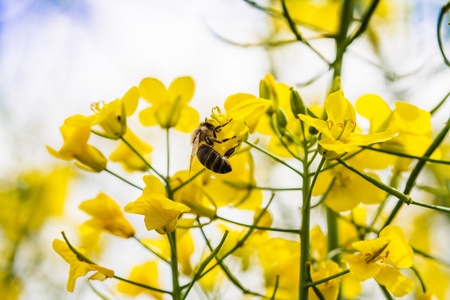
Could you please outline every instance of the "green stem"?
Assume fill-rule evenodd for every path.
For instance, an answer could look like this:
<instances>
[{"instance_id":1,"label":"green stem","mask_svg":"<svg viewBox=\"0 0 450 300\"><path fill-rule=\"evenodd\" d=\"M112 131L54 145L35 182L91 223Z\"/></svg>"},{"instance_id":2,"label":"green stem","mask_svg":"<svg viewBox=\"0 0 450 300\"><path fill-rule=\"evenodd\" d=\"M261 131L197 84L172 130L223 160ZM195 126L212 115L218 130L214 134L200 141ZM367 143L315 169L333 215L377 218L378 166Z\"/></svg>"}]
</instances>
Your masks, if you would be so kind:
<instances>
[{"instance_id":1,"label":"green stem","mask_svg":"<svg viewBox=\"0 0 450 300\"><path fill-rule=\"evenodd\" d=\"M326 209L327 224L328 234L327 232L328 247L328 251L331 252L331 251L339 248L338 233L338 223L336 213L333 211L328 207ZM340 262L339 255L335 255L334 257L333 255L333 261L334 261L339 264Z\"/></svg>"},{"instance_id":2,"label":"green stem","mask_svg":"<svg viewBox=\"0 0 450 300\"><path fill-rule=\"evenodd\" d=\"M271 298L270 299L270 300L274 300L277 298L275 298L279 283L279 275L277 275L275 280L275 284L273 293Z\"/></svg>"},{"instance_id":3,"label":"green stem","mask_svg":"<svg viewBox=\"0 0 450 300\"><path fill-rule=\"evenodd\" d=\"M204 168L199 171L187 181L186 181L182 183L178 186L172 189L172 192L175 193L175 192L183 187L189 183L201 174L207 169Z\"/></svg>"},{"instance_id":4,"label":"green stem","mask_svg":"<svg viewBox=\"0 0 450 300\"><path fill-rule=\"evenodd\" d=\"M151 252L156 256L167 263L170 264L170 262L160 254L156 252L156 251L152 249L138 238L139 237L133 236L134 239L145 248Z\"/></svg>"},{"instance_id":5,"label":"green stem","mask_svg":"<svg viewBox=\"0 0 450 300\"><path fill-rule=\"evenodd\" d=\"M386 288L385 286L378 284L381 290L386 298L386 299L390 300L394 300L394 299L390 293Z\"/></svg>"},{"instance_id":6,"label":"green stem","mask_svg":"<svg viewBox=\"0 0 450 300\"><path fill-rule=\"evenodd\" d=\"M314 285L312 286L311 286L313 290L317 297L318 298L321 300L326 300L318 288ZM311 271L311 265L308 261L307 266L307 271L308 281L309 283L312 282Z\"/></svg>"},{"instance_id":7,"label":"green stem","mask_svg":"<svg viewBox=\"0 0 450 300\"><path fill-rule=\"evenodd\" d=\"M138 189L142 190L144 189L134 184L122 177L106 168L103 170L105 171L121 180L130 185Z\"/></svg>"},{"instance_id":8,"label":"green stem","mask_svg":"<svg viewBox=\"0 0 450 300\"><path fill-rule=\"evenodd\" d=\"M285 2L285 0L281 0L284 15L291 30L295 36L297 40L305 45L313 51L317 56L323 60L326 64L331 65L331 63L319 52L313 47L311 46L307 40L303 38L298 29L295 23L291 17L287 9Z\"/></svg>"},{"instance_id":9,"label":"green stem","mask_svg":"<svg viewBox=\"0 0 450 300\"><path fill-rule=\"evenodd\" d=\"M250 185L245 184L243 184L240 182L236 183L232 181L225 180L222 182L230 186L231 186L236 189L241 189L245 190L250 189L267 190L272 191L298 191L303 189L301 188L281 188L263 187L257 186L249 184Z\"/></svg>"},{"instance_id":10,"label":"green stem","mask_svg":"<svg viewBox=\"0 0 450 300\"><path fill-rule=\"evenodd\" d=\"M169 182L170 176L170 133L170 128L167 128L166 131L166 140L167 158L167 165L166 182Z\"/></svg>"},{"instance_id":11,"label":"green stem","mask_svg":"<svg viewBox=\"0 0 450 300\"><path fill-rule=\"evenodd\" d=\"M372 1L367 9L364 13L361 19L361 23L360 25L354 34L346 40L346 47L347 47L364 32L367 28L370 20L378 5L380 1L381 0L372 0Z\"/></svg>"},{"instance_id":12,"label":"green stem","mask_svg":"<svg viewBox=\"0 0 450 300\"><path fill-rule=\"evenodd\" d=\"M202 261L199 266L195 272L192 280L187 287L187 289L183 296L182 300L186 299L186 298L189 293L195 282L201 278L201 275L204 269L205 269L212 259L216 258L219 261L216 256L223 245L229 232L225 230L225 233L221 240L219 244L211 253L211 254Z\"/></svg>"},{"instance_id":13,"label":"green stem","mask_svg":"<svg viewBox=\"0 0 450 300\"><path fill-rule=\"evenodd\" d=\"M216 218L224 221L230 223L235 224L241 226L252 228L260 230L265 230L277 232L283 232L287 233L300 234L300 230L296 229L290 229L278 228L268 227L256 226L242 223L235 221L230 220L216 215Z\"/></svg>"},{"instance_id":14,"label":"green stem","mask_svg":"<svg viewBox=\"0 0 450 300\"><path fill-rule=\"evenodd\" d=\"M245 142L245 143L254 148L260 151L273 159L283 165L289 168L299 175L302 176L303 176L303 174L282 160L275 156L269 152L258 146L248 141Z\"/></svg>"},{"instance_id":15,"label":"green stem","mask_svg":"<svg viewBox=\"0 0 450 300\"><path fill-rule=\"evenodd\" d=\"M164 290L150 286L136 282L120 277L115 275L114 278L128 283L134 285L147 289L162 293L168 294L172 295L172 292L165 290Z\"/></svg>"},{"instance_id":16,"label":"green stem","mask_svg":"<svg viewBox=\"0 0 450 300\"><path fill-rule=\"evenodd\" d=\"M423 157L428 158L432 155L437 148L443 141L445 137L450 129L450 117L445 124L445 126L437 136L433 142L426 151ZM414 168L411 173L408 179L404 190L404 194L409 194L414 186L417 178L424 166L425 166L426 162L425 160L419 160ZM388 218L385 222L382 228L384 228L390 224L396 216L399 211L403 205L403 201L398 201Z\"/></svg>"},{"instance_id":17,"label":"green stem","mask_svg":"<svg viewBox=\"0 0 450 300\"><path fill-rule=\"evenodd\" d=\"M273 201L275 194L273 193L267 205L263 208L255 219L253 224L249 229L245 235L237 242L235 246L221 257L216 264L215 264L200 275L199 279L206 275L208 273L218 265L218 264L235 251L244 245L245 241L248 239L255 229L255 227L262 217L265 212ZM184 286L183 285L182 289L186 287Z\"/></svg>"},{"instance_id":18,"label":"green stem","mask_svg":"<svg viewBox=\"0 0 450 300\"><path fill-rule=\"evenodd\" d=\"M369 146L360 146L361 148L392 155L414 159L423 160L429 162L440 164L443 164L450 165L450 161L440 160L433 159L426 157L416 156L398 152L384 149L368 147Z\"/></svg>"},{"instance_id":19,"label":"green stem","mask_svg":"<svg viewBox=\"0 0 450 300\"><path fill-rule=\"evenodd\" d=\"M409 267L411 268L416 275L421 285L421 286L423 293L426 293L427 291L425 284L420 273L416 267L414 266Z\"/></svg>"},{"instance_id":20,"label":"green stem","mask_svg":"<svg viewBox=\"0 0 450 300\"><path fill-rule=\"evenodd\" d=\"M153 168L151 164L132 146L122 135L121 139L138 157L142 160L147 167L148 167L165 182L166 182L166 178L163 176Z\"/></svg>"},{"instance_id":21,"label":"green stem","mask_svg":"<svg viewBox=\"0 0 450 300\"><path fill-rule=\"evenodd\" d=\"M237 288L241 290L243 294L249 294L257 296L262 297L264 298L265 296L255 292L253 292L245 288L240 281L236 278L225 264L221 261L219 263L219 259L216 254L216 256L215 257L219 264L219 265L228 278ZM215 252L205 233L202 227L200 229L203 237L207 245L207 246L211 252ZM197 218L197 222L199 222L199 218Z\"/></svg>"},{"instance_id":22,"label":"green stem","mask_svg":"<svg viewBox=\"0 0 450 300\"><path fill-rule=\"evenodd\" d=\"M439 48L443 58L446 65L450 67L450 62L446 56L445 52L444 51L441 36L441 28L442 20L444 19L444 15L450 10L450 2L449 2L441 8L438 19L437 28L437 35Z\"/></svg>"},{"instance_id":23,"label":"green stem","mask_svg":"<svg viewBox=\"0 0 450 300\"><path fill-rule=\"evenodd\" d=\"M181 290L179 284L178 260L177 253L176 235L175 231L174 232L168 233L167 236L170 244L171 250L171 261L172 281L173 289L172 294L173 300L180 300L181 298Z\"/></svg>"},{"instance_id":24,"label":"green stem","mask_svg":"<svg viewBox=\"0 0 450 300\"><path fill-rule=\"evenodd\" d=\"M316 281L305 284L305 287L310 287L326 282L344 275L349 273L351 271L348 269L330 276Z\"/></svg>"},{"instance_id":25,"label":"green stem","mask_svg":"<svg viewBox=\"0 0 450 300\"><path fill-rule=\"evenodd\" d=\"M433 116L440 108L446 101L449 97L450 95L450 91L438 104L437 106L430 111L430 115Z\"/></svg>"}]
</instances>

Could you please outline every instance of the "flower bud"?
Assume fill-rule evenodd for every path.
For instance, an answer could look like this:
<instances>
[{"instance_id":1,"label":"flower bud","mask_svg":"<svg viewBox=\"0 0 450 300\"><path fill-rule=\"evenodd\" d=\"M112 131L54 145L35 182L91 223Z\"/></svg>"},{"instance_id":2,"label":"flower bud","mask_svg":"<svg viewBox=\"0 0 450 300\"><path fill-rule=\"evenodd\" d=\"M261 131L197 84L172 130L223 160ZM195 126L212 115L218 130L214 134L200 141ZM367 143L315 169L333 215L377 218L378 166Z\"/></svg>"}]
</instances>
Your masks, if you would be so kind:
<instances>
[{"instance_id":1,"label":"flower bud","mask_svg":"<svg viewBox=\"0 0 450 300\"><path fill-rule=\"evenodd\" d=\"M277 122L279 128L282 129L286 128L288 121L287 117L285 113L281 108L277 108L276 112L276 116Z\"/></svg>"},{"instance_id":2,"label":"flower bud","mask_svg":"<svg viewBox=\"0 0 450 300\"><path fill-rule=\"evenodd\" d=\"M298 118L298 114L302 114L305 115L306 113L306 107L299 94L296 90L291 90L290 97L290 103L292 112L296 118Z\"/></svg>"}]
</instances>

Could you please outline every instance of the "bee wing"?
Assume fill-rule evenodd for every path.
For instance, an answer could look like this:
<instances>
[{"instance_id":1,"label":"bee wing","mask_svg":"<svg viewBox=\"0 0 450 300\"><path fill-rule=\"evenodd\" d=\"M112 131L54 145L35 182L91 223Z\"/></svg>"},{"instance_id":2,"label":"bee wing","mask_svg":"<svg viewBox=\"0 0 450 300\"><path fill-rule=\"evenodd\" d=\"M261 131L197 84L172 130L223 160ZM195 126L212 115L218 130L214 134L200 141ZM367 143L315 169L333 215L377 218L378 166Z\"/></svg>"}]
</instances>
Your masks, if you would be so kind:
<instances>
[{"instance_id":1,"label":"bee wing","mask_svg":"<svg viewBox=\"0 0 450 300\"><path fill-rule=\"evenodd\" d=\"M200 141L200 134L199 134L194 138L193 142L193 146L190 158L189 175L189 179L190 177L190 172L193 164L194 158L196 154L199 147Z\"/></svg>"}]
</instances>

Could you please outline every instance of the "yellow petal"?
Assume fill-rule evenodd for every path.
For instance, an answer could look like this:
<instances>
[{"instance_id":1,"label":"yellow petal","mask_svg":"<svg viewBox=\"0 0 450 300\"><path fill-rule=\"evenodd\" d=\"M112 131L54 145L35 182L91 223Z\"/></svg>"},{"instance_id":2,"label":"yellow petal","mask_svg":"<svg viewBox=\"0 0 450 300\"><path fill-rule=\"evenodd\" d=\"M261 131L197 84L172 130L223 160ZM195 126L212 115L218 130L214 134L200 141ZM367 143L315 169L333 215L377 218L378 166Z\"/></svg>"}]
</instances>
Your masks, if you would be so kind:
<instances>
[{"instance_id":1,"label":"yellow petal","mask_svg":"<svg viewBox=\"0 0 450 300\"><path fill-rule=\"evenodd\" d=\"M163 83L158 80L159 79L153 78L144 78L139 85L139 92L142 97L149 102L153 104L168 104L168 92Z\"/></svg>"},{"instance_id":2,"label":"yellow petal","mask_svg":"<svg viewBox=\"0 0 450 300\"><path fill-rule=\"evenodd\" d=\"M158 282L158 271L156 262L152 261L140 266L138 266L133 268L129 276L129 280L140 283L157 288L161 287ZM117 287L118 291L125 294L135 297L142 293L149 294L156 299L162 300L164 294L157 292L153 291L145 288L122 281L120 281Z\"/></svg>"},{"instance_id":3,"label":"yellow petal","mask_svg":"<svg viewBox=\"0 0 450 300\"><path fill-rule=\"evenodd\" d=\"M388 265L383 265L380 271L374 278L378 283L386 287L386 289L392 293L396 297L402 297L409 293L413 290L414 286L414 282L410 279L402 274L400 271L395 268Z\"/></svg>"},{"instance_id":4,"label":"yellow petal","mask_svg":"<svg viewBox=\"0 0 450 300\"><path fill-rule=\"evenodd\" d=\"M174 80L169 87L168 91L169 99L170 102L173 103L175 102L178 97L180 102L180 103L186 105L192 98L194 93L195 85L195 84L192 78L188 76L184 77L181 77Z\"/></svg>"},{"instance_id":5,"label":"yellow petal","mask_svg":"<svg viewBox=\"0 0 450 300\"><path fill-rule=\"evenodd\" d=\"M361 97L356 101L355 106L356 109L359 114L370 121L370 132L376 132L382 130L382 126L390 116L392 112L390 108L382 98L376 95L372 94L368 94Z\"/></svg>"},{"instance_id":6,"label":"yellow petal","mask_svg":"<svg viewBox=\"0 0 450 300\"><path fill-rule=\"evenodd\" d=\"M127 92L121 99L121 101L124 105L127 117L132 115L135 111L138 105L138 101L140 96L139 92L139 88L135 87L130 88Z\"/></svg>"},{"instance_id":7,"label":"yellow petal","mask_svg":"<svg viewBox=\"0 0 450 300\"><path fill-rule=\"evenodd\" d=\"M200 118L199 113L193 108L188 106L184 106L181 111L181 114L177 123L174 128L180 131L185 133L189 133L193 131L199 124Z\"/></svg>"},{"instance_id":8,"label":"yellow petal","mask_svg":"<svg viewBox=\"0 0 450 300\"><path fill-rule=\"evenodd\" d=\"M156 193L163 195L166 195L166 191L164 185L161 181L162 180L158 179L155 175L145 175L144 177L143 175L143 180L146 185L145 191Z\"/></svg>"},{"instance_id":9,"label":"yellow petal","mask_svg":"<svg viewBox=\"0 0 450 300\"><path fill-rule=\"evenodd\" d=\"M333 138L332 134L328 127L328 123L326 121L308 116L300 114L298 116L300 120L304 121L308 126L311 126L315 128L320 132L326 135L327 137L332 138Z\"/></svg>"},{"instance_id":10,"label":"yellow petal","mask_svg":"<svg viewBox=\"0 0 450 300\"><path fill-rule=\"evenodd\" d=\"M392 122L396 124L401 131L405 131L417 134L417 135L426 134L430 131L431 127L431 117L430 113L424 110L420 109L413 105L408 103L397 101L399 102L395 102L395 109L393 114L393 118Z\"/></svg>"},{"instance_id":11,"label":"yellow petal","mask_svg":"<svg viewBox=\"0 0 450 300\"><path fill-rule=\"evenodd\" d=\"M409 245L405 235L403 231L399 226L390 225L383 229L380 233L380 237L390 239L389 245L385 250L385 252L388 252L385 262L390 264L397 268L408 268L412 266L413 262L414 253L412 249Z\"/></svg>"},{"instance_id":12,"label":"yellow petal","mask_svg":"<svg viewBox=\"0 0 450 300\"><path fill-rule=\"evenodd\" d=\"M365 261L365 257L363 253L358 254L350 255L342 259L342 261L349 264L350 270L357 280L364 281L375 276L380 272L381 268L379 264L372 263L368 263Z\"/></svg>"},{"instance_id":13,"label":"yellow petal","mask_svg":"<svg viewBox=\"0 0 450 300\"><path fill-rule=\"evenodd\" d=\"M348 120L356 121L356 116L355 111L352 104L345 97L344 99L344 94L342 90L339 90L330 94L327 98L325 102L325 106L328 116L329 120L333 121L334 124L343 123ZM320 131L317 127L316 129Z\"/></svg>"},{"instance_id":14,"label":"yellow petal","mask_svg":"<svg viewBox=\"0 0 450 300\"><path fill-rule=\"evenodd\" d=\"M156 119L157 109L159 107L155 107L153 106L142 110L139 114L139 120L142 125L147 126L151 126L156 125L159 123L157 117Z\"/></svg>"}]
</instances>

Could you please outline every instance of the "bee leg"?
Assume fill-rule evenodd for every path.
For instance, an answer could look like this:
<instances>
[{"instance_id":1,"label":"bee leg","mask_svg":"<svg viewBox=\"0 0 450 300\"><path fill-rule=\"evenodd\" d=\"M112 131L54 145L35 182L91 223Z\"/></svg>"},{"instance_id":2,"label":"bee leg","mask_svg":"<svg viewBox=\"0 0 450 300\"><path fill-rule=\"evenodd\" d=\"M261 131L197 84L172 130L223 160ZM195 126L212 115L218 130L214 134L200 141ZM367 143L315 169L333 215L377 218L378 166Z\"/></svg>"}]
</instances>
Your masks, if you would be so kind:
<instances>
[{"instance_id":1,"label":"bee leg","mask_svg":"<svg viewBox=\"0 0 450 300\"><path fill-rule=\"evenodd\" d=\"M223 139L224 140L219 140L215 138L209 137L206 138L206 142L210 145L213 145L213 143L217 143L221 144L221 143L225 142L234 138L236 138L236 136L232 136L234 137Z\"/></svg>"},{"instance_id":2,"label":"bee leg","mask_svg":"<svg viewBox=\"0 0 450 300\"><path fill-rule=\"evenodd\" d=\"M237 146L236 147L230 148L224 155L224 157L228 158L233 154L234 154L235 151Z\"/></svg>"},{"instance_id":3,"label":"bee leg","mask_svg":"<svg viewBox=\"0 0 450 300\"><path fill-rule=\"evenodd\" d=\"M216 134L216 133L221 131L222 127L223 127L230 123L233 119L230 119L230 120L223 124L216 126L213 130L213 134L215 139L217 137Z\"/></svg>"}]
</instances>

